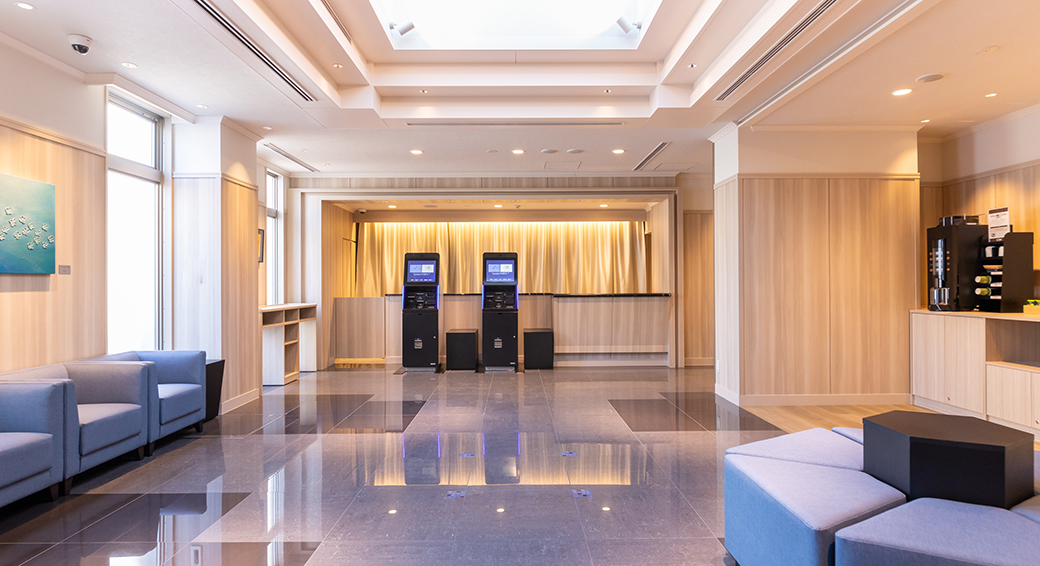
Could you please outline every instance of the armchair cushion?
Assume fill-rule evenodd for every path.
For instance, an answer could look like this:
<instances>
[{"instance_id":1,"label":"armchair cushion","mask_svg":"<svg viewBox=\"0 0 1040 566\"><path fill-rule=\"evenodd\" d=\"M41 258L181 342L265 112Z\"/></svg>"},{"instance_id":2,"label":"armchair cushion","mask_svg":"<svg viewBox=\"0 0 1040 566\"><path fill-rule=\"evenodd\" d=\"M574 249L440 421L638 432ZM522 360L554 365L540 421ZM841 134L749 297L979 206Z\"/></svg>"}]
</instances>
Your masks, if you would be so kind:
<instances>
[{"instance_id":1,"label":"armchair cushion","mask_svg":"<svg viewBox=\"0 0 1040 566\"><path fill-rule=\"evenodd\" d=\"M144 423L144 410L142 406L136 404L118 403L79 404L81 454L86 455L103 448L140 434Z\"/></svg>"},{"instance_id":2,"label":"armchair cushion","mask_svg":"<svg viewBox=\"0 0 1040 566\"><path fill-rule=\"evenodd\" d=\"M0 432L0 487L4 487L46 471L54 467L54 435L43 433L17 432Z\"/></svg>"},{"instance_id":3,"label":"armchair cushion","mask_svg":"<svg viewBox=\"0 0 1040 566\"><path fill-rule=\"evenodd\" d=\"M97 363L74 362L63 364L70 378L75 384L78 405L91 404L126 403L148 407L148 366L145 362Z\"/></svg>"},{"instance_id":4,"label":"armchair cushion","mask_svg":"<svg viewBox=\"0 0 1040 566\"><path fill-rule=\"evenodd\" d=\"M204 392L202 386L193 384L177 383L165 384L161 383L157 386L160 402L160 423L164 425L174 420L199 410L204 401Z\"/></svg>"},{"instance_id":5,"label":"armchair cushion","mask_svg":"<svg viewBox=\"0 0 1040 566\"><path fill-rule=\"evenodd\" d=\"M205 373L206 355L204 351L184 350L176 350L172 351L138 351L132 352L142 361L156 363L157 379L158 384L190 383L201 387L205 386Z\"/></svg>"}]
</instances>

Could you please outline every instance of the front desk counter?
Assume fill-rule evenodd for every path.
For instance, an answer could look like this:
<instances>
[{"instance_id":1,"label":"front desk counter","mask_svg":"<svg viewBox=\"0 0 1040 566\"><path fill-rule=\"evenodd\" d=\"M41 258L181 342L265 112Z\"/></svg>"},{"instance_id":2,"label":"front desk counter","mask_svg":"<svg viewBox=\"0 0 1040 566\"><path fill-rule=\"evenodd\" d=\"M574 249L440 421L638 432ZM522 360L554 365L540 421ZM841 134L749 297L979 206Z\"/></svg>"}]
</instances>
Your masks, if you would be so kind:
<instances>
[{"instance_id":1,"label":"front desk counter","mask_svg":"<svg viewBox=\"0 0 1040 566\"><path fill-rule=\"evenodd\" d=\"M551 328L554 332L556 366L632 365L639 366L668 366L669 334L672 298L670 294L561 295L521 293L519 300L519 351L523 352L523 331L527 328ZM333 342L336 346L336 358L343 360L383 360L390 365L401 363L401 295L395 294L377 298L337 298L334 302L334 331ZM481 328L481 296L477 294L451 294L442 296L440 308L441 335L453 329ZM446 341L441 340L442 362L446 355ZM383 340L373 340L373 331L382 333Z\"/></svg>"},{"instance_id":2,"label":"front desk counter","mask_svg":"<svg viewBox=\"0 0 1040 566\"><path fill-rule=\"evenodd\" d=\"M1035 315L975 312L941 312L915 310L910 312L911 334L911 384L915 405L946 413L971 415L1040 435L1040 316Z\"/></svg>"}]
</instances>

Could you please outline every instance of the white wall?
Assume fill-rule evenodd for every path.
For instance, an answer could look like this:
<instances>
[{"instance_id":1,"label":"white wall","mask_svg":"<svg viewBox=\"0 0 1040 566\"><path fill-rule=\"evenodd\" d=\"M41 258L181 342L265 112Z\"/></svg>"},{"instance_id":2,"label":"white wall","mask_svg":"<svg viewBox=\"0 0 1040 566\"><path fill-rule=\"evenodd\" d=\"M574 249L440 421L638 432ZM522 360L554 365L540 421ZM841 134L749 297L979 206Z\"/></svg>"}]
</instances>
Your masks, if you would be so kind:
<instances>
[{"instance_id":1,"label":"white wall","mask_svg":"<svg viewBox=\"0 0 1040 566\"><path fill-rule=\"evenodd\" d=\"M105 86L86 86L82 81L0 41L0 116L101 149L105 148Z\"/></svg>"},{"instance_id":2,"label":"white wall","mask_svg":"<svg viewBox=\"0 0 1040 566\"><path fill-rule=\"evenodd\" d=\"M944 141L942 148L942 179L948 181L1025 163L1040 160L1040 104L1015 113L996 119L973 128L967 134Z\"/></svg>"},{"instance_id":3,"label":"white wall","mask_svg":"<svg viewBox=\"0 0 1040 566\"><path fill-rule=\"evenodd\" d=\"M684 211L711 211L714 205L713 186L713 176L709 174L679 174L676 178L676 187L682 198L682 206Z\"/></svg>"},{"instance_id":4,"label":"white wall","mask_svg":"<svg viewBox=\"0 0 1040 566\"><path fill-rule=\"evenodd\" d=\"M943 179L943 165L942 156L943 146L940 140L926 139L918 141L918 166L921 176L921 183L926 184L940 184Z\"/></svg>"}]
</instances>

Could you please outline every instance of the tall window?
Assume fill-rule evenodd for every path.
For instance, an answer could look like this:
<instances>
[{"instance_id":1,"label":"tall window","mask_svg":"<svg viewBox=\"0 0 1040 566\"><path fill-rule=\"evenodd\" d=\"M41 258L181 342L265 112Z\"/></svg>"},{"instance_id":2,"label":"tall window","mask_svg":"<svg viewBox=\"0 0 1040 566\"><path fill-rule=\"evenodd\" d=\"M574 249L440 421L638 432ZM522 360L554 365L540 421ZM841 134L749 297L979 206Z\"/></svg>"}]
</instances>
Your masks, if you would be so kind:
<instances>
[{"instance_id":1,"label":"tall window","mask_svg":"<svg viewBox=\"0 0 1040 566\"><path fill-rule=\"evenodd\" d=\"M283 178L274 172L268 171L267 176L267 192L266 196L267 212L265 235L266 242L267 286L267 304L280 304L284 302L283 230L284 226L284 195Z\"/></svg>"},{"instance_id":2,"label":"tall window","mask_svg":"<svg viewBox=\"0 0 1040 566\"><path fill-rule=\"evenodd\" d=\"M107 189L107 348L110 353L131 350L158 350L161 344L160 291L160 233L161 137L163 122L161 117L119 98L112 96L107 106L107 145L109 167Z\"/></svg>"}]
</instances>

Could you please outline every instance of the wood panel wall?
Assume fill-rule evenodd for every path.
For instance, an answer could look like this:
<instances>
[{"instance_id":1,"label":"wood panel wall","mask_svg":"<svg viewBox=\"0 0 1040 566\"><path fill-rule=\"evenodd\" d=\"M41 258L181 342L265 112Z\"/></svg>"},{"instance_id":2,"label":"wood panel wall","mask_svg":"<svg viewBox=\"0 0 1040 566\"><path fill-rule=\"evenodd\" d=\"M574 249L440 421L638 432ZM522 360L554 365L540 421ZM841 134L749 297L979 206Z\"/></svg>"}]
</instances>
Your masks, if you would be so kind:
<instances>
[{"instance_id":1,"label":"wood panel wall","mask_svg":"<svg viewBox=\"0 0 1040 566\"><path fill-rule=\"evenodd\" d=\"M1008 205L1014 231L1034 233L1034 268L1040 267L1040 165L1030 165L993 174L985 174L972 179L944 185L942 191L942 205L943 215L980 215L983 223L989 209ZM1036 277L1040 271L1034 271L1034 297L1040 297L1040 277Z\"/></svg>"},{"instance_id":2,"label":"wood panel wall","mask_svg":"<svg viewBox=\"0 0 1040 566\"><path fill-rule=\"evenodd\" d=\"M685 365L713 365L715 356L714 321L714 289L713 218L711 213L685 213L683 225L684 273L684 319Z\"/></svg>"},{"instance_id":3,"label":"wood panel wall","mask_svg":"<svg viewBox=\"0 0 1040 566\"><path fill-rule=\"evenodd\" d=\"M220 248L221 268L221 348L225 364L223 400L252 397L255 390L258 395L262 382L262 358L261 317L256 302L258 250L256 225L257 193L255 187L225 179L221 179L221 244Z\"/></svg>"},{"instance_id":4,"label":"wood panel wall","mask_svg":"<svg viewBox=\"0 0 1040 566\"><path fill-rule=\"evenodd\" d=\"M919 183L916 179L788 178L741 178L737 196L732 183L716 187L716 322L720 370L717 382L750 404L823 403L828 397L836 404L855 402L894 402L910 393L910 338L907 312L919 305L919 228L921 220Z\"/></svg>"},{"instance_id":5,"label":"wood panel wall","mask_svg":"<svg viewBox=\"0 0 1040 566\"><path fill-rule=\"evenodd\" d=\"M741 345L740 312L741 308L740 291L740 246L741 236L738 180L734 178L716 187L714 191L714 239L716 252L714 256L715 274L714 280L716 383L728 395L740 395L741 375L740 357Z\"/></svg>"},{"instance_id":6,"label":"wood panel wall","mask_svg":"<svg viewBox=\"0 0 1040 566\"><path fill-rule=\"evenodd\" d=\"M334 364L336 358L333 337L333 300L338 297L354 297L353 272L353 213L324 200L321 204L321 263L319 267L321 276L321 294L318 311L319 336L317 357L319 370Z\"/></svg>"},{"instance_id":7,"label":"wood panel wall","mask_svg":"<svg viewBox=\"0 0 1040 566\"><path fill-rule=\"evenodd\" d=\"M0 372L83 358L104 353L106 342L106 218L106 164L103 156L55 140L46 140L12 127L0 125L0 173L56 185L56 264L72 266L72 275L0 275Z\"/></svg>"},{"instance_id":8,"label":"wood panel wall","mask_svg":"<svg viewBox=\"0 0 1040 566\"><path fill-rule=\"evenodd\" d=\"M828 258L830 254L827 227L828 179L743 179L741 183L741 316L743 395L830 394L830 368L828 300Z\"/></svg>"}]
</instances>

